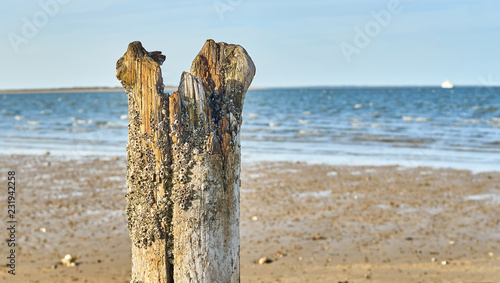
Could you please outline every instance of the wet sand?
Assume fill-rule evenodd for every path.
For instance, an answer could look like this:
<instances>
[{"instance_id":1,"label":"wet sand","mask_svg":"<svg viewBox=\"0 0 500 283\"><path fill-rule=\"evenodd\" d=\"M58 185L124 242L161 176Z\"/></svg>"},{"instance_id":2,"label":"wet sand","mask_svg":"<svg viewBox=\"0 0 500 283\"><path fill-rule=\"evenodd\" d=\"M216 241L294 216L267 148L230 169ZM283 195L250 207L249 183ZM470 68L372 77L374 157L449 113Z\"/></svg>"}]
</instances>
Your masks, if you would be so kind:
<instances>
[{"instance_id":1,"label":"wet sand","mask_svg":"<svg viewBox=\"0 0 500 283\"><path fill-rule=\"evenodd\" d=\"M376 167L307 165L302 163L243 163L241 193L241 282L500 282L500 172L474 173L448 169L410 168L391 166ZM124 212L126 187L125 180L126 164L124 158L87 158L76 160L53 156L5 156L0 156L1 177L5 181L8 170L17 170L16 218L19 222L16 234L16 276L8 274L8 268L2 264L0 282L130 282L130 245ZM60 259L67 254L76 255L76 267L61 266ZM9 256L6 243L0 249L2 258ZM257 264L263 256L273 261L266 264ZM7 196L5 188L0 200L5 205ZM6 230L2 229L3 239L9 236ZM4 220L7 216L6 208L2 208Z\"/></svg>"}]
</instances>

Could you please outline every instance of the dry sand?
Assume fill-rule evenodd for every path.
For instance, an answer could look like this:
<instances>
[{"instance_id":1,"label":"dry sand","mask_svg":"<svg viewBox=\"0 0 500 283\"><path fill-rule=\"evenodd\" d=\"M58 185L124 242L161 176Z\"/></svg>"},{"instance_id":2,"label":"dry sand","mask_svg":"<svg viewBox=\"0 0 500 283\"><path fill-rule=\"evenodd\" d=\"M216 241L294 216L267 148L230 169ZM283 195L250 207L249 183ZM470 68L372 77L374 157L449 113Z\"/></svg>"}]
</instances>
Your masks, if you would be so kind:
<instances>
[{"instance_id":1,"label":"dry sand","mask_svg":"<svg viewBox=\"0 0 500 283\"><path fill-rule=\"evenodd\" d=\"M500 172L475 173L445 169L390 167L363 167L307 165L299 163L261 163L243 165L241 193L241 282L500 282ZM0 156L0 171L5 188L7 170L16 170L17 181L16 216L19 222L16 233L17 249L16 276L8 274L8 267L1 267L0 282L130 282L130 244L125 219L125 160L120 158L89 158L73 160L52 156ZM67 253L77 256L76 267L61 266L60 261ZM6 242L0 250L3 261L8 254ZM273 261L266 264L257 264L260 257L266 257ZM7 195L4 188L0 201L5 204ZM9 233L2 229L5 239ZM6 208L2 208L6 220Z\"/></svg>"}]
</instances>

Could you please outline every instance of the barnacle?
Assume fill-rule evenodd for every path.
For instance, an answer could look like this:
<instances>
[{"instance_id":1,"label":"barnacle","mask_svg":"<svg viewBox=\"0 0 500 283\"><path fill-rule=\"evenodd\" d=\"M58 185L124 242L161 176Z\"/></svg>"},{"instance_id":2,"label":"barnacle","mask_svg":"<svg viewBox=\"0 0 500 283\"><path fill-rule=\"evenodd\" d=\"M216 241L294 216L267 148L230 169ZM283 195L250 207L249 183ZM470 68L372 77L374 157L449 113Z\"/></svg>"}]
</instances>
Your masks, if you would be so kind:
<instances>
[{"instance_id":1,"label":"barnacle","mask_svg":"<svg viewBox=\"0 0 500 283\"><path fill-rule=\"evenodd\" d=\"M133 99L132 94L129 90L127 93L129 100L129 140L127 144L127 157L129 161L127 171L127 192L126 196L127 204L126 210L127 220L127 226L132 241L135 246L142 248L150 246L155 240L165 238L170 232L170 224L172 216L171 209L167 200L170 195L168 188L164 188L165 195L158 200L156 196L159 187L164 186L161 182L169 183L170 176L168 163L162 163L157 169L155 152L152 147L154 139L154 134L149 135L141 132L142 120L137 110L133 110L138 108ZM167 138L160 138L153 144L165 155L165 159L169 159L169 142ZM161 123L154 125L155 121L153 113L150 113L150 117L151 129L161 130L164 134L168 127Z\"/></svg>"}]
</instances>

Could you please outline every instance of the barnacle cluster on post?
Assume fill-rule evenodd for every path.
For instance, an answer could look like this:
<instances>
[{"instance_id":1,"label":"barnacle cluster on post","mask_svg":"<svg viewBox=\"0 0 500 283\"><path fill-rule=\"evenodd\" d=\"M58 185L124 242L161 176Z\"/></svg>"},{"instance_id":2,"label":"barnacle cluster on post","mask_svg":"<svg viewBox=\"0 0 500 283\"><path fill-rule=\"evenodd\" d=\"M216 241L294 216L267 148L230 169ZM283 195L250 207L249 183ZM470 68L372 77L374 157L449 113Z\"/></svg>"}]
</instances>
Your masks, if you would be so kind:
<instances>
[{"instance_id":1,"label":"barnacle cluster on post","mask_svg":"<svg viewBox=\"0 0 500 283\"><path fill-rule=\"evenodd\" d=\"M170 169L164 160L158 167L156 161L157 157L153 148L157 148L168 156L167 141L157 142L153 147L154 135L154 130L151 135L141 132L142 119L133 95L128 92L129 106L129 139L127 145L127 191L126 197L127 201L126 213L129 233L133 244L140 248L150 246L155 239L165 239L169 232L169 228L171 220L171 210L169 211L170 192L168 188L170 173ZM151 118L150 125L158 125L154 118ZM163 127L157 127L156 131L166 131ZM159 192L163 190L163 195Z\"/></svg>"},{"instance_id":2,"label":"barnacle cluster on post","mask_svg":"<svg viewBox=\"0 0 500 283\"><path fill-rule=\"evenodd\" d=\"M127 224L131 239L134 245L139 248L149 247L157 239L166 239L171 233L172 214L170 193L171 179L171 162L170 141L168 137L169 128L168 113L168 94L164 93L160 66L166 58L159 52L147 52L142 46L140 42L132 42L123 57L118 60L116 74L126 91L129 104L129 139L127 145L127 192L126 196L127 204L126 212L127 218Z\"/></svg>"},{"instance_id":3,"label":"barnacle cluster on post","mask_svg":"<svg viewBox=\"0 0 500 283\"><path fill-rule=\"evenodd\" d=\"M173 181L172 193L171 198L174 205L178 205L182 209L189 209L191 202L195 196L195 194L193 186L190 182L190 178L189 173L193 165L193 161L191 159L190 151L190 147L187 142L181 143L181 138L177 143L172 146L172 152L174 156L174 163L172 163Z\"/></svg>"}]
</instances>

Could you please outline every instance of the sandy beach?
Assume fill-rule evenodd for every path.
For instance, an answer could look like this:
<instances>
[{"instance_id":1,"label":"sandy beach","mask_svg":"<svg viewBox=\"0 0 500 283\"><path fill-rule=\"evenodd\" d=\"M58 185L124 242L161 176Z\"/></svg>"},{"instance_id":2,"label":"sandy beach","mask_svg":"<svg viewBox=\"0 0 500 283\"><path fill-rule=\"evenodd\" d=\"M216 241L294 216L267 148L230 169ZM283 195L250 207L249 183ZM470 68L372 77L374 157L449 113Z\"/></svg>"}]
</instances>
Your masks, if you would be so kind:
<instances>
[{"instance_id":1,"label":"sandy beach","mask_svg":"<svg viewBox=\"0 0 500 283\"><path fill-rule=\"evenodd\" d=\"M314 165L270 162L249 164L243 162L241 189L241 282L500 282L500 172L474 173L449 169L409 168L394 166L375 167ZM16 234L16 276L8 274L9 268L2 264L0 282L130 282L130 245L124 212L126 162L124 158L89 157L74 159L48 155L27 156L19 155L0 155L0 165L2 178L5 187L7 171L15 170L17 179L16 204L16 216L18 223ZM76 267L63 266L60 261L67 253L76 256ZM3 244L1 249L2 257L8 256L7 244ZM257 263L263 256L271 262L264 264ZM7 197L6 189L0 198L5 205ZM8 231L2 229L3 238L9 237ZM4 207L4 220L8 216Z\"/></svg>"}]
</instances>

